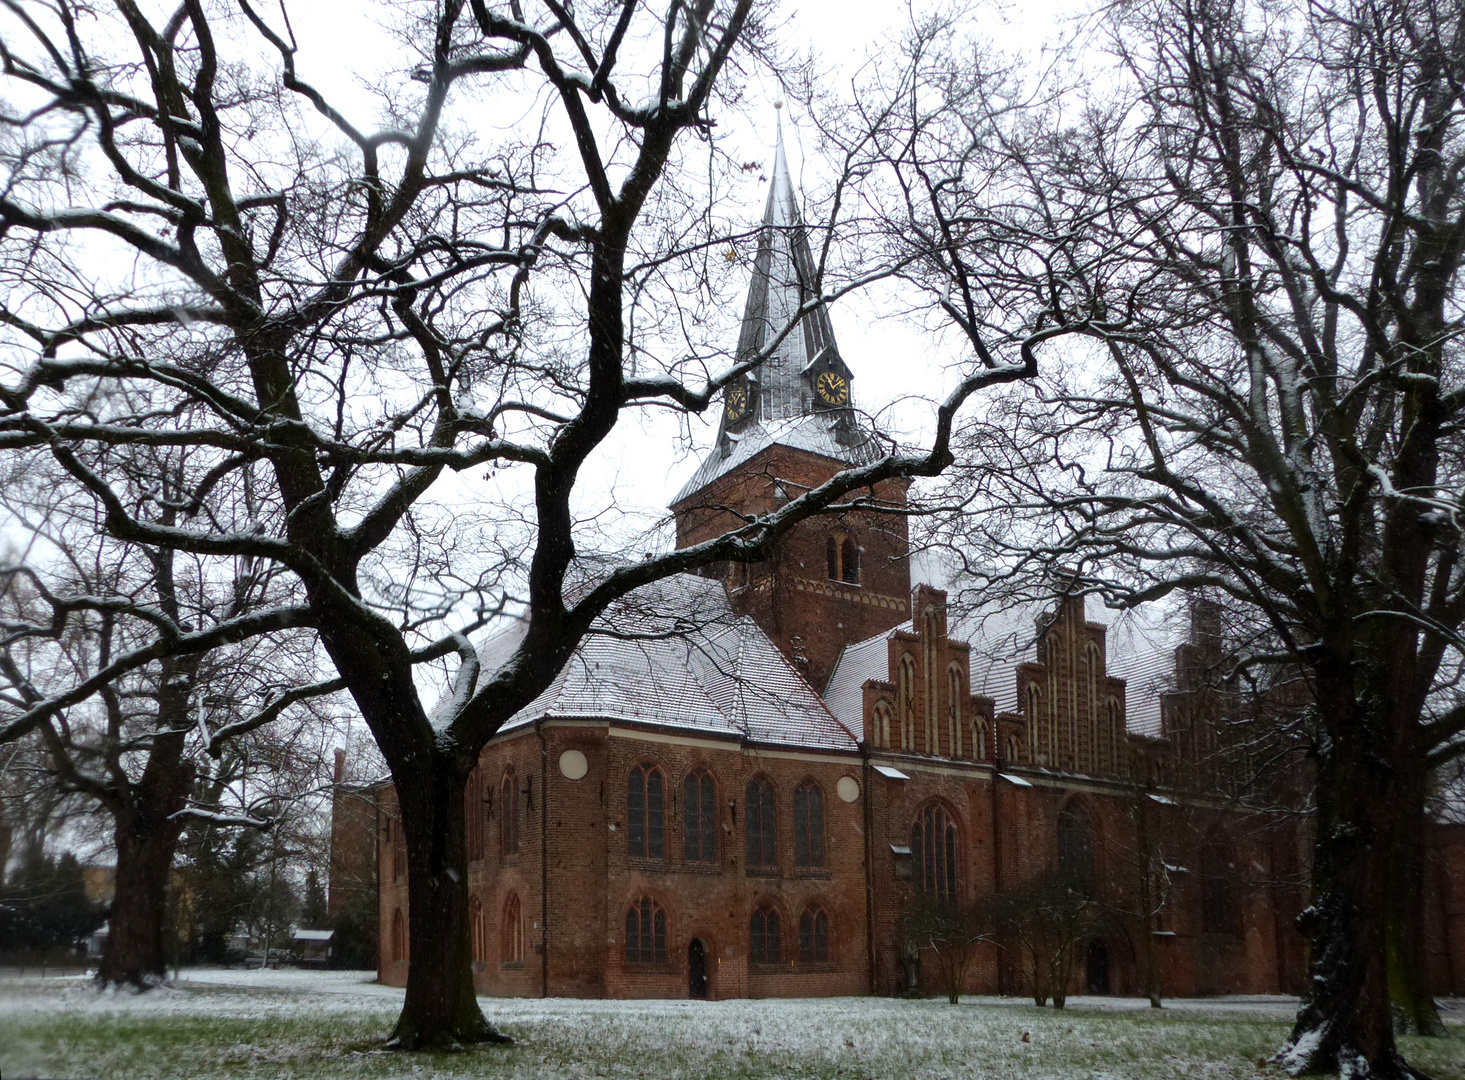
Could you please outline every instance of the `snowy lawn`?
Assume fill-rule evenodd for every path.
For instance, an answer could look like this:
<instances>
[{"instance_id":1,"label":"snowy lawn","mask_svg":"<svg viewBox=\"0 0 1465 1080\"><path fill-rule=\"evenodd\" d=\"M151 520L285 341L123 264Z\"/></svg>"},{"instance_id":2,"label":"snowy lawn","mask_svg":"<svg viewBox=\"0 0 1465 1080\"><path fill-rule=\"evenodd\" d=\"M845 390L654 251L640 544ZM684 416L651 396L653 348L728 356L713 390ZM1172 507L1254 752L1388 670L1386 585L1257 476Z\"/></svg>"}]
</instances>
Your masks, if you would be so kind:
<instances>
[{"instance_id":1,"label":"snowy lawn","mask_svg":"<svg viewBox=\"0 0 1465 1080\"><path fill-rule=\"evenodd\" d=\"M470 1077L785 1078L873 1080L960 1077L1199 1079L1281 1077L1279 1070L1260 1063L1278 1048L1295 1004L1284 997L1178 1001L1158 1014L1133 999L1077 998L1061 1013L1011 999L973 998L953 1008L942 1000L913 1002L868 998L707 1002L632 1002L482 999L487 1014L518 1040L517 1045L450 1055L399 1056L377 1049L400 1005L401 991L372 984L364 973L189 971L176 987L141 996L95 993L83 979L0 979L0 1075L6 1077L102 1078ZM1442 1080L1465 1080L1465 1004L1456 1002L1447 1014L1457 1036L1447 1040L1406 1040L1406 1053Z\"/></svg>"}]
</instances>

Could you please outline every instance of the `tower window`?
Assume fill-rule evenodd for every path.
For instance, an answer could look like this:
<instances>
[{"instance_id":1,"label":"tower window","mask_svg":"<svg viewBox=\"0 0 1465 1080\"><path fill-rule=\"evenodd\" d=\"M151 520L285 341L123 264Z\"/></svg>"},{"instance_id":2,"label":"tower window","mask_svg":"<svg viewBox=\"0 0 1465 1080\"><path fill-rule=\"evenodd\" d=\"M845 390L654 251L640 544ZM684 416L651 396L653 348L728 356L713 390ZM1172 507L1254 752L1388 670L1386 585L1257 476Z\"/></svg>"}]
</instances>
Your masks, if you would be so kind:
<instances>
[{"instance_id":1,"label":"tower window","mask_svg":"<svg viewBox=\"0 0 1465 1080\"><path fill-rule=\"evenodd\" d=\"M827 538L826 545L827 577L831 580L851 584L860 584L860 550L853 537L837 534Z\"/></svg>"}]
</instances>

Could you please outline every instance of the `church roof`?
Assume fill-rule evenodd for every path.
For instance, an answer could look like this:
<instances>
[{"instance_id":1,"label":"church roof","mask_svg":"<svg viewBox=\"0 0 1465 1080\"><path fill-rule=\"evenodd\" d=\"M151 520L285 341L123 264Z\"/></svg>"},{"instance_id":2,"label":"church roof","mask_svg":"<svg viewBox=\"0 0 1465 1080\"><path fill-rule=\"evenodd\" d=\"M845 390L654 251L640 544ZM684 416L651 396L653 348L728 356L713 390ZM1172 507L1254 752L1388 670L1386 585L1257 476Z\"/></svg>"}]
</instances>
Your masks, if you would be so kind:
<instances>
[{"instance_id":1,"label":"church roof","mask_svg":"<svg viewBox=\"0 0 1465 1080\"><path fill-rule=\"evenodd\" d=\"M778 444L808 450L847 464L864 464L878 459L883 453L871 433L857 420L851 402L840 408L821 408L814 398L814 380L821 373L832 370L848 382L850 373L839 352L827 311L822 305L800 313L804 305L817 296L816 265L798 208L779 127L771 182L736 352L739 361L756 354L786 327L790 328L775 350L747 376L748 412L733 418L722 414L716 445L672 502L679 503L769 445Z\"/></svg>"},{"instance_id":2,"label":"church roof","mask_svg":"<svg viewBox=\"0 0 1465 1080\"><path fill-rule=\"evenodd\" d=\"M856 738L839 723L791 664L751 619L734 613L722 582L684 573L641 588L608 609L595 624L550 687L502 726L505 733L544 717L601 719L805 749L855 751ZM524 626L516 624L488 638L479 650L484 671L493 671L510 659L523 637Z\"/></svg>"},{"instance_id":3,"label":"church roof","mask_svg":"<svg viewBox=\"0 0 1465 1080\"><path fill-rule=\"evenodd\" d=\"M847 411L815 413L781 421L755 424L737 432L724 432L719 438L719 443L705 459L673 500L673 506L688 499L706 486L771 446L779 445L807 451L850 465L868 464L878 460L883 452L878 442L858 427Z\"/></svg>"}]
</instances>

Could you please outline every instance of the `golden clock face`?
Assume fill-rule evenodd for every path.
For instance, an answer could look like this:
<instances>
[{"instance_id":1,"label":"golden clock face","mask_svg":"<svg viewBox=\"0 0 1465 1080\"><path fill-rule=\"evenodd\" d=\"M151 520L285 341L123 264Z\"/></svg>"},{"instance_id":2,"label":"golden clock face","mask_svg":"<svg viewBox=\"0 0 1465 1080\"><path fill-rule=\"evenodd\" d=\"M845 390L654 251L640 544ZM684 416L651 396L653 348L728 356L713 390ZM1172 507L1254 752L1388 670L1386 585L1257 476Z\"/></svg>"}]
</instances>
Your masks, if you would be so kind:
<instances>
[{"instance_id":1,"label":"golden clock face","mask_svg":"<svg viewBox=\"0 0 1465 1080\"><path fill-rule=\"evenodd\" d=\"M816 391L820 399L825 403L831 405L842 405L847 403L849 394L848 385L845 379L835 372L827 371L818 377L815 384Z\"/></svg>"},{"instance_id":2,"label":"golden clock face","mask_svg":"<svg viewBox=\"0 0 1465 1080\"><path fill-rule=\"evenodd\" d=\"M735 420L741 418L747 411L749 403L749 389L743 385L729 386L725 391L725 413L728 420Z\"/></svg>"}]
</instances>

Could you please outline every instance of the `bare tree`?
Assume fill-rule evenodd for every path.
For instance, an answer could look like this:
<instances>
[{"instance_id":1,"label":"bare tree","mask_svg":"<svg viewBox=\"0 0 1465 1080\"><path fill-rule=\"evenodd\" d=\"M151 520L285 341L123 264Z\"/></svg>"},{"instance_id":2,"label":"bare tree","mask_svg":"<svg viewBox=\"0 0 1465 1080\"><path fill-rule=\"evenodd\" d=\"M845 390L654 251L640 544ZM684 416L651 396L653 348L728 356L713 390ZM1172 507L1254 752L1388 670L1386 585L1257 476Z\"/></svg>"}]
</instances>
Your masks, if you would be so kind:
<instances>
[{"instance_id":1,"label":"bare tree","mask_svg":"<svg viewBox=\"0 0 1465 1080\"><path fill-rule=\"evenodd\" d=\"M929 950L936 959L940 973L941 984L950 1004L958 1004L967 976L982 947L994 941L992 913L988 907L973 904L959 905L945 902L933 895L919 894L901 922L902 932L909 947L915 950Z\"/></svg>"},{"instance_id":2,"label":"bare tree","mask_svg":"<svg viewBox=\"0 0 1465 1080\"><path fill-rule=\"evenodd\" d=\"M970 435L984 455L997 443L1015 470L971 472L952 496L992 500L1009 511L976 523L960 545L981 550L982 570L1012 586L1079 568L1076 588L1131 606L1190 589L1210 589L1259 627L1248 663L1290 665L1304 674L1314 711L1317 796L1312 903L1305 914L1313 973L1283 1060L1294 1073L1340 1068L1356 1077L1412 1075L1394 1045L1391 1005L1425 1029L1434 1023L1410 927L1421 886L1425 801L1431 770L1459 754L1465 706L1439 682L1460 652L1465 586L1461 552L1461 267L1465 257L1465 95L1465 8L1454 2L1375 0L1260 7L1233 0L1158 0L1110 8L1114 69L1103 74L1119 103L1096 105L1031 147L1032 196L1070 236L1049 255L1067 266L1068 310L1102 333L1090 363Z\"/></svg>"},{"instance_id":3,"label":"bare tree","mask_svg":"<svg viewBox=\"0 0 1465 1080\"><path fill-rule=\"evenodd\" d=\"M269 825L230 797L241 772L222 757L228 743L289 712L293 698L317 692L311 643L305 636L255 637L231 646L216 636L213 649L169 655L178 637L209 635L271 605L279 577L269 566L245 558L235 566L233 579L211 582L202 560L164 548L140 548L108 539L93 528L90 499L77 499L50 457L14 454L0 501L13 524L26 529L34 546L54 553L43 565L0 564L0 577L7 585L0 613L0 723L12 722L44 701L63 701L34 730L58 797L81 798L107 814L116 865L108 934L97 976L99 983L144 988L166 976L167 891L180 834L190 819L204 816L227 827ZM152 472L166 484L154 490L123 490L131 505L169 501L169 486L187 473L175 460ZM280 733L277 742L295 744L292 767L310 759L298 753L298 739Z\"/></svg>"},{"instance_id":4,"label":"bare tree","mask_svg":"<svg viewBox=\"0 0 1465 1080\"><path fill-rule=\"evenodd\" d=\"M1049 871L1038 875L1022 885L999 894L992 899L992 919L998 933L1008 946L1015 948L1025 957L1034 1003L1042 1007L1051 999L1055 1008L1063 1008L1081 944L1102 928L1104 923L1101 910L1087 891L1076 887L1068 875L1060 871Z\"/></svg>"},{"instance_id":5,"label":"bare tree","mask_svg":"<svg viewBox=\"0 0 1465 1080\"><path fill-rule=\"evenodd\" d=\"M160 26L127 0L111 15L66 0L54 5L8 3L4 70L17 111L8 114L0 267L13 291L3 322L28 355L0 391L0 448L44 447L95 501L108 534L125 542L210 560L254 559L281 569L296 584L289 603L220 623L215 637L313 629L391 769L408 846L411 969L392 1045L407 1048L501 1039L479 1011L471 980L463 789L485 740L548 685L597 616L639 586L711 563L763 561L789 529L813 514L855 505L882 480L936 474L950 462L954 416L981 388L1031 376L1052 326L1033 326L988 348L979 323L963 327L977 354L937 410L929 449L888 453L704 543L641 560L602 564L582 587L566 589L584 535L575 522L577 480L624 415L654 409L696 414L778 348L787 328L736 362L710 361L698 341L637 336L636 312L658 331L705 323L679 314L716 286L708 255L736 242L708 210L716 195L695 178L737 170L718 151L714 114L766 48L752 0L596 8L580 15L551 0L531 13L518 1L398 5L406 46L421 58L384 92L386 123L365 132L298 76L289 22L239 0L238 9L187 0ZM111 450L140 444L184 448L210 466L162 504L130 505L119 493ZM506 609L524 620L519 648L497 671L483 671L466 635ZM494 97L499 116L545 110L541 129L502 133L449 122L448 109L473 93ZM413 674L419 664L458 658L447 699L430 713ZM274 72L224 61L225 36L238 34L277 57ZM465 552L465 487L483 504L489 552ZM14 737L47 723L70 703L46 696L0 731ZM343 144L338 153L275 136L320 122ZM167 646L172 663L188 663L206 644L190 631ZM807 307L828 303L846 286L827 286L823 262Z\"/></svg>"}]
</instances>

